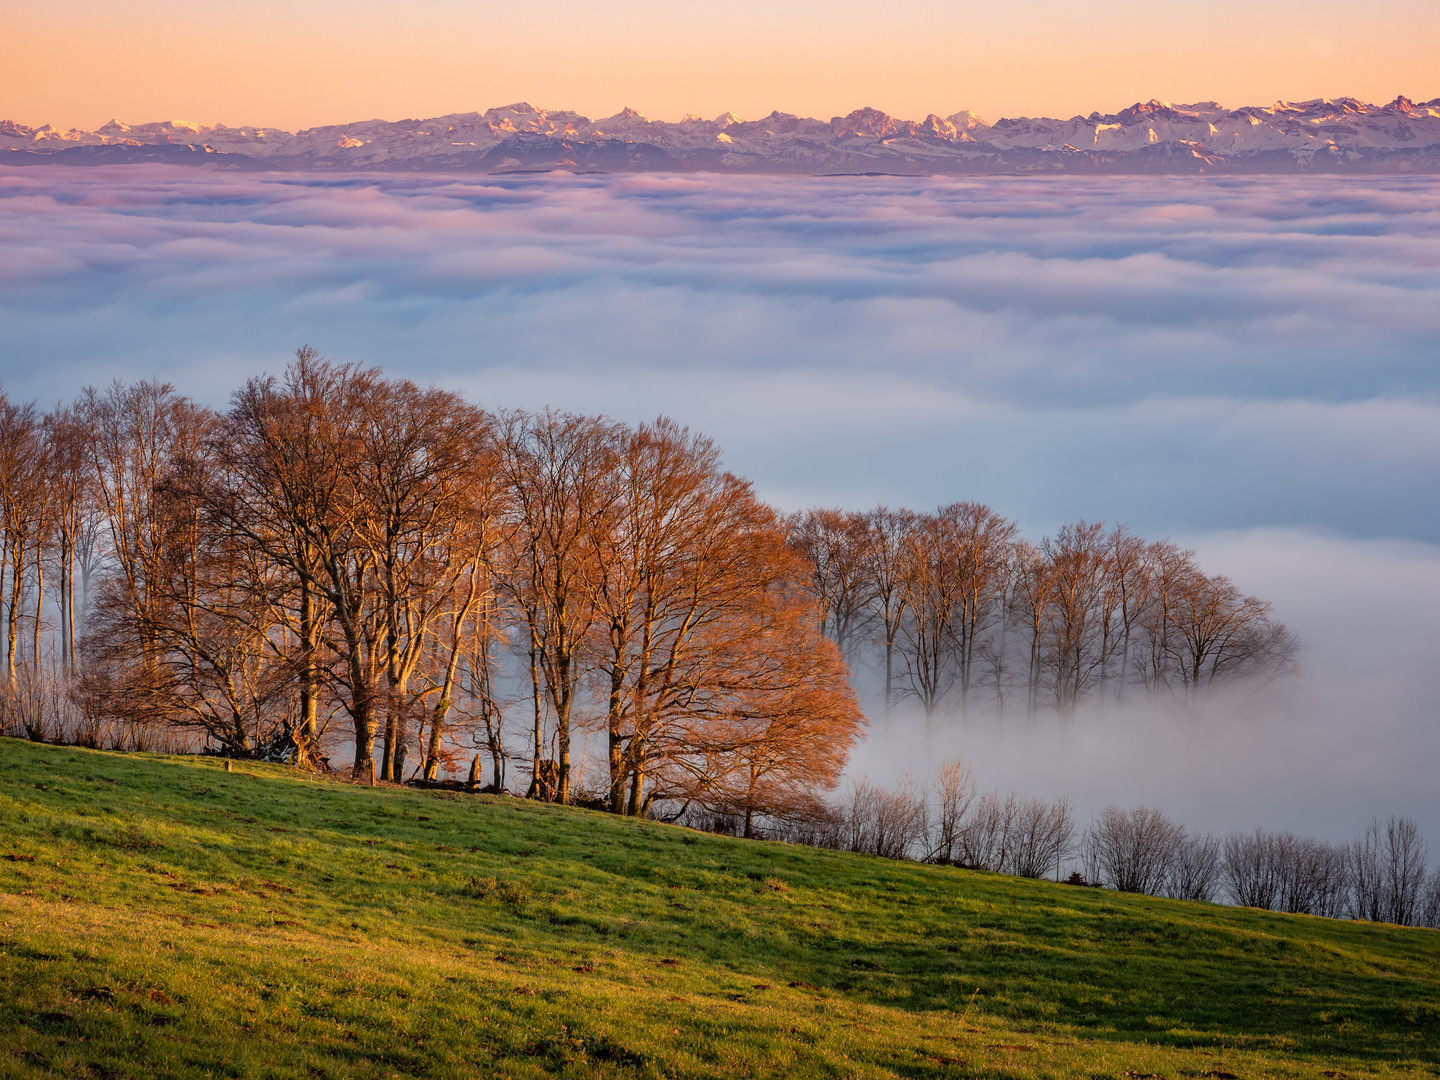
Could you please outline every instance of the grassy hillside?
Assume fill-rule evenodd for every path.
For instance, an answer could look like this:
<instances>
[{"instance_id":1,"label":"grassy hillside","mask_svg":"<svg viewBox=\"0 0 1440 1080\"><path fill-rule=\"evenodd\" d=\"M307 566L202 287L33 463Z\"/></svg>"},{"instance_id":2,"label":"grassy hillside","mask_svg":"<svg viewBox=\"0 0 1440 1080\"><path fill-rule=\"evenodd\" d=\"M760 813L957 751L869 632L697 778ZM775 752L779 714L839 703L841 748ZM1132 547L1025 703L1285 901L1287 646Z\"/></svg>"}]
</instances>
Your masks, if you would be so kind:
<instances>
[{"instance_id":1,"label":"grassy hillside","mask_svg":"<svg viewBox=\"0 0 1440 1080\"><path fill-rule=\"evenodd\" d=\"M113 754L0 741L0 1077L776 1076L1166 1076L1440 1076L1440 934L1167 901L694 833L684 829L502 798L357 787L246 764L227 774L216 760Z\"/></svg>"}]
</instances>

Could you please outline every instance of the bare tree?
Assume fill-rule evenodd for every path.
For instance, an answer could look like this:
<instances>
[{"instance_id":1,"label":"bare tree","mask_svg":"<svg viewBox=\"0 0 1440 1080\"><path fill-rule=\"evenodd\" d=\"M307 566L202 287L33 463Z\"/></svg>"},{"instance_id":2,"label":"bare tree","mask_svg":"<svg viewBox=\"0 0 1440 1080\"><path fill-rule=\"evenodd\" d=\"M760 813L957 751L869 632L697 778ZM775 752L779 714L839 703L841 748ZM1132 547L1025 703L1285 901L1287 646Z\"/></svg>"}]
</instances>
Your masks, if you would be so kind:
<instances>
[{"instance_id":1,"label":"bare tree","mask_svg":"<svg viewBox=\"0 0 1440 1080\"><path fill-rule=\"evenodd\" d=\"M1440 929L1440 867L1437 867L1426 881L1421 897L1417 924L1434 929Z\"/></svg>"},{"instance_id":2,"label":"bare tree","mask_svg":"<svg viewBox=\"0 0 1440 1080\"><path fill-rule=\"evenodd\" d=\"M1013 836L1015 820L1019 812L1019 797L1012 791L1003 801L996 793L986 792L979 797L973 812L960 831L957 863L966 868L991 871L999 871L1009 864L1008 846Z\"/></svg>"},{"instance_id":3,"label":"bare tree","mask_svg":"<svg viewBox=\"0 0 1440 1080\"><path fill-rule=\"evenodd\" d=\"M1207 902L1213 901L1219 887L1222 868L1219 840L1209 835L1199 836L1187 833L1177 847L1169 876L1163 894L1171 898Z\"/></svg>"},{"instance_id":4,"label":"bare tree","mask_svg":"<svg viewBox=\"0 0 1440 1080\"><path fill-rule=\"evenodd\" d=\"M1332 845L1286 832L1272 836L1273 850L1279 881L1276 908L1289 913L1334 916L1342 909L1347 882L1344 851Z\"/></svg>"},{"instance_id":5,"label":"bare tree","mask_svg":"<svg viewBox=\"0 0 1440 1080\"><path fill-rule=\"evenodd\" d=\"M873 616L874 585L866 564L871 538L869 516L836 509L811 509L791 516L788 521L791 543L812 569L811 585L820 606L822 629L846 657L851 655Z\"/></svg>"},{"instance_id":6,"label":"bare tree","mask_svg":"<svg viewBox=\"0 0 1440 1080\"><path fill-rule=\"evenodd\" d=\"M83 565L88 532L93 533L95 517L86 458L88 434L76 411L70 407L58 407L45 417L45 432L50 451L50 471L48 484L54 504L54 531L56 566L59 592L59 632L62 664L68 672L74 670L77 639L75 584L77 565Z\"/></svg>"},{"instance_id":7,"label":"bare tree","mask_svg":"<svg viewBox=\"0 0 1440 1080\"><path fill-rule=\"evenodd\" d=\"M1013 609L1027 648L1026 665L1026 712L1034 713L1039 708L1046 637L1051 623L1054 604L1052 567L1041 550L1026 542L1017 544Z\"/></svg>"},{"instance_id":8,"label":"bare tree","mask_svg":"<svg viewBox=\"0 0 1440 1080\"><path fill-rule=\"evenodd\" d=\"M1239 906L1274 909L1280 897L1281 878L1274 837L1258 828L1253 834L1235 833L1226 838L1223 845L1224 857L1224 877L1232 901Z\"/></svg>"},{"instance_id":9,"label":"bare tree","mask_svg":"<svg viewBox=\"0 0 1440 1080\"><path fill-rule=\"evenodd\" d=\"M956 861L959 852L966 820L976 797L976 784L970 768L963 760L957 758L944 761L939 768L936 784L936 792L938 805L926 860L946 864Z\"/></svg>"},{"instance_id":10,"label":"bare tree","mask_svg":"<svg viewBox=\"0 0 1440 1080\"><path fill-rule=\"evenodd\" d=\"M1039 798L1025 799L1019 804L1011 821L1011 832L1006 842L1006 857L1002 869L1019 877L1040 878L1052 873L1058 877L1061 864L1072 855L1075 846L1076 830L1072 809L1068 799L1062 797L1047 801Z\"/></svg>"},{"instance_id":11,"label":"bare tree","mask_svg":"<svg viewBox=\"0 0 1440 1080\"><path fill-rule=\"evenodd\" d=\"M910 534L916 526L916 514L907 510L893 510L880 506L866 515L868 541L864 553L864 564L876 617L879 622L884 661L886 710L892 708L894 681L894 656L907 613L908 595L905 585L905 568Z\"/></svg>"},{"instance_id":12,"label":"bare tree","mask_svg":"<svg viewBox=\"0 0 1440 1080\"><path fill-rule=\"evenodd\" d=\"M1116 684L1115 696L1120 701L1130 678L1130 663L1135 635L1149 600L1150 568L1145 541L1131 534L1124 525L1114 528L1106 539L1105 568L1101 616L1103 640L1101 678L1102 687L1113 678ZM1118 658L1119 676L1112 675L1111 669Z\"/></svg>"},{"instance_id":13,"label":"bare tree","mask_svg":"<svg viewBox=\"0 0 1440 1080\"><path fill-rule=\"evenodd\" d=\"M1145 557L1147 596L1140 613L1141 637L1135 648L1136 675L1153 695L1171 689L1176 681L1183 645L1176 630L1177 623L1183 620L1182 611L1185 595L1199 572L1193 561L1193 554L1167 541L1148 544Z\"/></svg>"},{"instance_id":14,"label":"bare tree","mask_svg":"<svg viewBox=\"0 0 1440 1080\"><path fill-rule=\"evenodd\" d=\"M1188 577L1172 616L1180 681L1189 697L1203 692L1241 675L1259 675L1270 679L1288 669L1294 650L1294 639L1282 624L1272 623L1268 617L1270 605L1256 598L1242 595L1228 579L1197 574Z\"/></svg>"},{"instance_id":15,"label":"bare tree","mask_svg":"<svg viewBox=\"0 0 1440 1080\"><path fill-rule=\"evenodd\" d=\"M0 526L3 530L3 562L0 566L0 599L4 608L4 649L7 684L13 689L17 687L17 657L21 646L20 624L29 586L40 571L47 521L48 449L39 417L33 404L17 405L0 395ZM38 600L35 615L37 645L40 608ZM8 578L8 595L3 587Z\"/></svg>"},{"instance_id":16,"label":"bare tree","mask_svg":"<svg viewBox=\"0 0 1440 1080\"><path fill-rule=\"evenodd\" d=\"M1059 871L1060 866L1074 852L1076 828L1069 800L1062 798L1048 801L1037 798L1022 799L1012 791L1003 799L994 793L988 792L980 796L960 833L957 864L970 868L1002 872L1024 877L1039 878Z\"/></svg>"},{"instance_id":17,"label":"bare tree","mask_svg":"<svg viewBox=\"0 0 1440 1080\"><path fill-rule=\"evenodd\" d=\"M1105 633L1099 604L1104 592L1106 557L1103 523L1080 522L1062 527L1055 538L1042 541L1041 549L1049 566L1050 632L1047 640L1054 705L1062 715L1072 713L1101 671L1103 655L1099 645Z\"/></svg>"},{"instance_id":18,"label":"bare tree","mask_svg":"<svg viewBox=\"0 0 1440 1080\"><path fill-rule=\"evenodd\" d=\"M736 611L740 625L748 624L754 633L740 637L761 645L739 651L723 647L730 659L720 661L725 679L708 689L697 685L689 707L664 726L662 738L649 737L650 744L666 752L654 762L657 788L676 798L690 799L714 811L739 817L745 837L755 836L757 818L777 820L813 818L822 796L837 780L864 719L845 680L845 669L835 644L819 635L812 606L798 595L777 595L778 611ZM878 823L881 835L894 838L897 829L892 814Z\"/></svg>"},{"instance_id":19,"label":"bare tree","mask_svg":"<svg viewBox=\"0 0 1440 1080\"><path fill-rule=\"evenodd\" d=\"M880 789L875 800L875 812L873 853L882 857L894 859L907 859L925 836L927 811L924 795L910 776L906 775L891 789Z\"/></svg>"},{"instance_id":20,"label":"bare tree","mask_svg":"<svg viewBox=\"0 0 1440 1080\"><path fill-rule=\"evenodd\" d=\"M407 719L419 711L409 683L431 647L434 625L450 615L449 636L438 684L431 687L441 708L430 717L438 732L450 703L456 667L463 644L462 628L488 584L480 574L496 499L490 494L498 462L488 416L452 392L420 388L407 381L376 381L354 401L362 443L354 482L361 513L356 515L356 536L375 572L383 615L386 722L381 774L386 780L403 781Z\"/></svg>"},{"instance_id":21,"label":"bare tree","mask_svg":"<svg viewBox=\"0 0 1440 1080\"><path fill-rule=\"evenodd\" d=\"M982 504L963 502L943 507L936 516L946 522L957 575L952 633L963 706L968 704L971 690L977 682L976 659L984 656L982 644L992 623L1004 615L1004 601L1018 526Z\"/></svg>"},{"instance_id":22,"label":"bare tree","mask_svg":"<svg viewBox=\"0 0 1440 1080\"><path fill-rule=\"evenodd\" d=\"M1158 809L1141 807L1126 811L1114 806L1106 806L1087 831L1083 843L1086 877L1116 890L1160 896L1173 877L1186 838L1183 827L1171 821Z\"/></svg>"},{"instance_id":23,"label":"bare tree","mask_svg":"<svg viewBox=\"0 0 1440 1080\"><path fill-rule=\"evenodd\" d=\"M907 775L892 789L879 787L862 778L853 782L842 812L850 851L894 859L906 859L925 837L927 815L924 795Z\"/></svg>"},{"instance_id":24,"label":"bare tree","mask_svg":"<svg viewBox=\"0 0 1440 1080\"><path fill-rule=\"evenodd\" d=\"M542 691L554 712L558 747L555 771L556 797L563 802L569 799L572 716L585 671L581 653L597 619L592 581L598 556L597 541L607 533L603 520L611 513L618 491L613 481L620 434L615 426L600 419L546 411L537 415L514 413L505 415L502 467L513 502L512 548L505 562L511 571L504 585L525 622L535 712L532 792L543 793L544 749Z\"/></svg>"},{"instance_id":25,"label":"bare tree","mask_svg":"<svg viewBox=\"0 0 1440 1080\"><path fill-rule=\"evenodd\" d=\"M498 662L495 654L503 635L498 597L486 596L482 601L464 671L463 686L476 711L480 743L490 755L492 764L492 790L497 794L506 791L509 752L505 741L504 728L507 702L503 700L499 689Z\"/></svg>"},{"instance_id":26,"label":"bare tree","mask_svg":"<svg viewBox=\"0 0 1440 1080\"><path fill-rule=\"evenodd\" d=\"M865 778L861 777L852 781L840 812L842 823L842 842L845 849L857 853L873 852L875 844L875 822L878 811L877 804L879 789Z\"/></svg>"},{"instance_id":27,"label":"bare tree","mask_svg":"<svg viewBox=\"0 0 1440 1080\"><path fill-rule=\"evenodd\" d=\"M214 445L220 468L213 484L202 488L216 517L294 579L297 593L296 647L301 707L301 743L313 742L315 709L322 677L339 694L353 725L355 774L371 774L381 678L387 661L385 605L366 519L371 512L358 488L367 429L365 403L381 382L378 371L325 362L311 349L303 348L281 382L273 378L253 379L237 392ZM322 648L336 658L335 665L321 663L317 655Z\"/></svg>"},{"instance_id":28,"label":"bare tree","mask_svg":"<svg viewBox=\"0 0 1440 1080\"><path fill-rule=\"evenodd\" d=\"M933 716L956 678L954 632L961 591L953 520L944 514L919 516L904 539L901 560L901 585L906 616L900 622L900 644L908 682L907 691L919 701L927 716Z\"/></svg>"},{"instance_id":29,"label":"bare tree","mask_svg":"<svg viewBox=\"0 0 1440 1080\"><path fill-rule=\"evenodd\" d=\"M1384 921L1400 925L1414 925L1421 910L1425 882L1428 848L1414 819L1389 814L1384 825L1381 840L1383 883L1381 912Z\"/></svg>"},{"instance_id":30,"label":"bare tree","mask_svg":"<svg viewBox=\"0 0 1440 1080\"><path fill-rule=\"evenodd\" d=\"M103 513L113 563L107 586L108 655L114 680L104 699L142 724L164 719L173 700L169 674L162 670L164 644L159 633L169 600L165 583L173 571L175 531L185 526L173 516L187 513L185 506L167 494L167 486L183 463L197 459L214 417L177 393L171 386L143 381L129 386L114 383L104 395L89 387L82 394L77 409L89 436L89 464L97 501Z\"/></svg>"},{"instance_id":31,"label":"bare tree","mask_svg":"<svg viewBox=\"0 0 1440 1080\"><path fill-rule=\"evenodd\" d=\"M1365 830L1346 847L1349 877L1349 897L1348 914L1354 919L1410 925L1420 921L1426 904L1426 858L1428 850L1413 819L1391 815L1383 823L1373 818Z\"/></svg>"}]
</instances>

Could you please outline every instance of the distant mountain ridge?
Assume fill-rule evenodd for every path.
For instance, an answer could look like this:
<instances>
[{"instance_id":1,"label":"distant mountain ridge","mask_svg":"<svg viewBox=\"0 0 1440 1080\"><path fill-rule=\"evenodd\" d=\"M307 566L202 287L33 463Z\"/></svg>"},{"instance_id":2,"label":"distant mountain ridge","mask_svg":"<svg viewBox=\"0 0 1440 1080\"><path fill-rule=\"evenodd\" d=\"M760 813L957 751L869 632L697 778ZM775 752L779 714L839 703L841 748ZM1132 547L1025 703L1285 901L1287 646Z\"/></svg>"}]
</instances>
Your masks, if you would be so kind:
<instances>
[{"instance_id":1,"label":"distant mountain ridge","mask_svg":"<svg viewBox=\"0 0 1440 1080\"><path fill-rule=\"evenodd\" d=\"M1402 96L1383 106L1342 97L1228 110L1214 102L1172 104L1152 99L1111 115L1001 119L990 125L969 111L905 121L868 107L826 122L777 112L752 122L728 113L711 120L649 121L632 109L595 121L570 111L548 111L524 103L424 120L368 121L296 131L168 121L131 126L112 121L95 131L61 130L0 121L0 164L91 164L162 162L264 170L525 172L564 169L575 171L701 171L786 174L1187 173L1315 172L1440 173L1440 98L1418 104Z\"/></svg>"}]
</instances>

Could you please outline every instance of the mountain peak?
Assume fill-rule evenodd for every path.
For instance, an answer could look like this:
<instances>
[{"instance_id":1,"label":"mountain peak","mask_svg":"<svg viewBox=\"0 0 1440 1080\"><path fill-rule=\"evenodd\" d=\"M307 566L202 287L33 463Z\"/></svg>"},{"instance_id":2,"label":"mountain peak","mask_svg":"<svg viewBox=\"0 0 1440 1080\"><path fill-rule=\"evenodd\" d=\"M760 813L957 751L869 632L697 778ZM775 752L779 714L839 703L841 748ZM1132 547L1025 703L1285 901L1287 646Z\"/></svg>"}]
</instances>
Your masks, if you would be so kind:
<instances>
[{"instance_id":1,"label":"mountain peak","mask_svg":"<svg viewBox=\"0 0 1440 1080\"><path fill-rule=\"evenodd\" d=\"M494 172L560 169L600 171L697 170L791 173L930 173L1313 171L1440 173L1440 98L1418 104L1401 95L1382 107L1346 97L1226 109L1212 101L1176 105L1153 97L1114 114L1048 118L1001 118L990 124L969 110L916 122L867 106L824 121L776 111L754 122L727 111L711 122L691 116L677 123L648 120L633 107L593 122L573 111L540 109L529 102L420 120L373 120L288 132L272 128L166 121L129 125L113 119L95 131L59 130L0 121L0 150L6 163L168 161L255 169L389 169Z\"/></svg>"}]
</instances>

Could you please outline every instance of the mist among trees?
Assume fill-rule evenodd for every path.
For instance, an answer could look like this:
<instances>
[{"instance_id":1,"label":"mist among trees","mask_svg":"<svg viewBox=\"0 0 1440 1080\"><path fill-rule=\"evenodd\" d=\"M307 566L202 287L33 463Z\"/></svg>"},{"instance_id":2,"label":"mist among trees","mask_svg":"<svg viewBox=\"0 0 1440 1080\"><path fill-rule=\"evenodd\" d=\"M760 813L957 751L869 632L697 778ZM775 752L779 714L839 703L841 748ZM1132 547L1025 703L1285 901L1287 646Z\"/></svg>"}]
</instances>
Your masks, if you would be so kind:
<instances>
[{"instance_id":1,"label":"mist among trees","mask_svg":"<svg viewBox=\"0 0 1440 1080\"><path fill-rule=\"evenodd\" d=\"M1122 700L1136 693L1193 700L1227 684L1272 679L1292 669L1294 636L1270 617L1268 603L1243 594L1226 578L1206 575L1192 553L1168 541L1147 542L1122 527L1079 521L1036 543L1021 537L1018 524L979 504L960 501L927 513L879 508L873 511L809 510L790 518L792 542L812 567L812 585L826 633L852 662L876 663L883 672L886 705L911 697L931 716L948 708L1072 712L1086 699Z\"/></svg>"},{"instance_id":2,"label":"mist among trees","mask_svg":"<svg viewBox=\"0 0 1440 1080\"><path fill-rule=\"evenodd\" d=\"M931 718L1058 712L1145 696L1198 701L1221 687L1269 682L1291 670L1296 642L1263 601L1200 569L1191 551L1081 520L1035 542L990 507L960 501L931 512L812 510L784 517L724 468L715 444L667 420L631 427L599 416L484 410L455 395L301 351L282 376L251 379L217 412L149 381L89 390L48 412L0 399L0 729L31 738L127 749L184 749L342 770L363 781L454 783L759 836L1038 877L1078 865L1075 877L1130 891L1396 922L1433 922L1437 886L1413 823L1394 818L1340 847L1280 834L1195 837L1157 811L1108 808L1083 830L1067 801L982 793L958 761L942 767L935 791L856 782L833 794L865 721L850 669L877 672L886 709L911 699Z\"/></svg>"}]
</instances>

